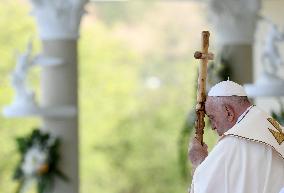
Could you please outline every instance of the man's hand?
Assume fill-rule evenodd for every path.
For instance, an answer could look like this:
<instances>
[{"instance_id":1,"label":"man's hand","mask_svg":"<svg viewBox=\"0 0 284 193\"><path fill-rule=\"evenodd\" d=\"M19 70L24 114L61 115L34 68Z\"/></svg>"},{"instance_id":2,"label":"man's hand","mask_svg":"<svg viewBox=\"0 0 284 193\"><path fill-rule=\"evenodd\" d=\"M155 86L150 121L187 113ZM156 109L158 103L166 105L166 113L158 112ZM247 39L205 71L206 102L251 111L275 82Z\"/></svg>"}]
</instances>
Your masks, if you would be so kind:
<instances>
[{"instance_id":1,"label":"man's hand","mask_svg":"<svg viewBox=\"0 0 284 193\"><path fill-rule=\"evenodd\" d=\"M204 143L202 147L201 143L194 137L192 140L188 154L194 168L195 168L200 164L201 164L204 159L208 156L208 146Z\"/></svg>"}]
</instances>

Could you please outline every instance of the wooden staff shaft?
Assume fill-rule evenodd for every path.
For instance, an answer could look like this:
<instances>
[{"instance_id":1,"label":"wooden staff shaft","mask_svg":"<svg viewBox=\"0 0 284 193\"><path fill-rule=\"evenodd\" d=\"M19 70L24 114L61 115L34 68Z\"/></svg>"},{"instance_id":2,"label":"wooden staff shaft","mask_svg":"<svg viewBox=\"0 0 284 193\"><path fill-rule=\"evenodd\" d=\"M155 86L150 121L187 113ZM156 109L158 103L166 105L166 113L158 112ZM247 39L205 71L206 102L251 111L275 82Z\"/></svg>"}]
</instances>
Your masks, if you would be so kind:
<instances>
[{"instance_id":1,"label":"wooden staff shaft","mask_svg":"<svg viewBox=\"0 0 284 193\"><path fill-rule=\"evenodd\" d=\"M197 100L196 111L197 119L195 123L195 130L196 128L195 136L197 140L201 142L202 145L203 143L203 136L205 124L204 120L205 114L205 110L206 90L206 83L207 69L208 57L202 57L201 59L201 63L199 67L198 85L197 96ZM210 33L207 31L203 31L202 34L202 54L206 56L206 55L210 56L210 54L208 54L209 40Z\"/></svg>"}]
</instances>

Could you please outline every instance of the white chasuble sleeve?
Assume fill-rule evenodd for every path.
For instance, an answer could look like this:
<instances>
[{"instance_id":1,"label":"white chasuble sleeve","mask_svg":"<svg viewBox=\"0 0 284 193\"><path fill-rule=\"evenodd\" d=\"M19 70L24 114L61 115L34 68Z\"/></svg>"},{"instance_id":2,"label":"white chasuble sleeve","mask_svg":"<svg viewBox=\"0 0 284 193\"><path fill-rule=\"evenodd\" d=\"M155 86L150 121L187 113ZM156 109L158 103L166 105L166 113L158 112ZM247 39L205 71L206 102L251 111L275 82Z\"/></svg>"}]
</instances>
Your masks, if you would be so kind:
<instances>
[{"instance_id":1,"label":"white chasuble sleeve","mask_svg":"<svg viewBox=\"0 0 284 193\"><path fill-rule=\"evenodd\" d=\"M192 188L194 189L193 193L279 193L284 184L284 161L271 147L258 143L230 136L226 136L220 141L218 143L203 162L196 170L193 177Z\"/></svg>"}]
</instances>

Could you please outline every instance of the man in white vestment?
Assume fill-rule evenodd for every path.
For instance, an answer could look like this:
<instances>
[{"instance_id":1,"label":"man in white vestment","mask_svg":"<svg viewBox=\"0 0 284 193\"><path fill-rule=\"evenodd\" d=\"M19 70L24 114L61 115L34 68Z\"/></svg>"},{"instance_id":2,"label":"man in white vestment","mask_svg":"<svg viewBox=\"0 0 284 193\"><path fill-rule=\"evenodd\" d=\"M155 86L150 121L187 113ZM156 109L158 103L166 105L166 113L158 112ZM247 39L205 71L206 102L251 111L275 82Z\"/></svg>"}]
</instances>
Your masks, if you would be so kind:
<instances>
[{"instance_id":1,"label":"man in white vestment","mask_svg":"<svg viewBox=\"0 0 284 193\"><path fill-rule=\"evenodd\" d=\"M189 158L196 169L194 173L190 193L279 193L284 186L284 128L268 114L259 108L250 103L243 87L236 83L228 80L218 83L209 91L205 106L206 113L211 123L212 129L216 130L220 138L217 144L208 156L207 147L204 143L203 147L194 137L189 154Z\"/></svg>"}]
</instances>

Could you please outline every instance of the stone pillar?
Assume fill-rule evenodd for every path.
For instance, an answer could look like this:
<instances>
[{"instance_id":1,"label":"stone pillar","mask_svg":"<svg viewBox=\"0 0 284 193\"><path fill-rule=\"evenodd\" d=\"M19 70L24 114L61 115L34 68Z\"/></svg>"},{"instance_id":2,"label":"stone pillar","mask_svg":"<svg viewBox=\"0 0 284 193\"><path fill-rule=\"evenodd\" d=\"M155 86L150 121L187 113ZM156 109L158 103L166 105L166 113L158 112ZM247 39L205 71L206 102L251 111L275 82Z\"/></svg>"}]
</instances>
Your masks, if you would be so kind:
<instances>
[{"instance_id":1,"label":"stone pillar","mask_svg":"<svg viewBox=\"0 0 284 193\"><path fill-rule=\"evenodd\" d=\"M41 104L44 109L49 109L49 114L43 116L43 129L50 132L55 135L60 137L62 141L61 148L61 159L60 168L63 172L69 178L69 182L65 182L60 179L56 180L54 193L79 193L79 157L78 118L78 96L77 92L78 88L77 67L77 42L81 17L84 12L83 8L86 0L31 0L33 7L32 13L36 18L43 47L43 55L54 57L61 59L63 63L57 66L45 66L42 68L41 83ZM70 113L70 111L75 111L75 113Z\"/></svg>"},{"instance_id":2,"label":"stone pillar","mask_svg":"<svg viewBox=\"0 0 284 193\"><path fill-rule=\"evenodd\" d=\"M284 33L283 26L283 22L284 14L282 10L284 5L284 1L266 1L262 0L262 6L260 12L262 17L266 18L266 20L260 20L258 26L256 34L257 36L255 44L255 48L256 52L255 57L255 80L256 84L259 80L262 80L262 76L264 71L265 71L263 63L265 62L262 58L263 52L266 48L267 44L267 39L273 39L273 35L270 30L272 24L276 25L280 33ZM273 88L278 92L271 92L266 96L261 96L256 99L256 104L261 107L265 110L270 113L272 111L279 112L280 108L279 99L284 104L283 90L284 90L283 84L284 76L284 70L283 65L277 69L278 74L274 73L275 77L278 77L282 79L282 81L278 79L277 82L270 78L265 81L266 85L268 89L263 88L264 91L271 90L268 88ZM275 45L280 53L281 60L284 60L284 42L279 40L275 40L270 42L270 46ZM273 53L270 54L273 55Z\"/></svg>"},{"instance_id":3,"label":"stone pillar","mask_svg":"<svg viewBox=\"0 0 284 193\"><path fill-rule=\"evenodd\" d=\"M78 96L77 91L78 87L77 74L77 44L76 40L43 40L43 48L44 54L51 56L55 56L64 60L62 65L55 67L44 67L41 74L42 100L42 104L43 108L54 108L73 107L78 108ZM79 193L79 150L78 146L79 142L78 137L78 113L74 116L65 116L63 113L62 116L54 116L43 117L43 129L49 131L62 139L61 160L61 169L68 177L71 180L67 183L60 180L56 181L56 188L55 193Z\"/></svg>"},{"instance_id":4,"label":"stone pillar","mask_svg":"<svg viewBox=\"0 0 284 193\"><path fill-rule=\"evenodd\" d=\"M220 54L222 54L229 62L230 67L232 71L232 75L229 79L237 82L241 84L253 82L253 49L254 35L257 19L257 14L260 7L260 3L259 0L249 0L251 1L243 0L209 0L208 7L208 13L209 20L212 24L215 31L215 44Z\"/></svg>"}]
</instances>

